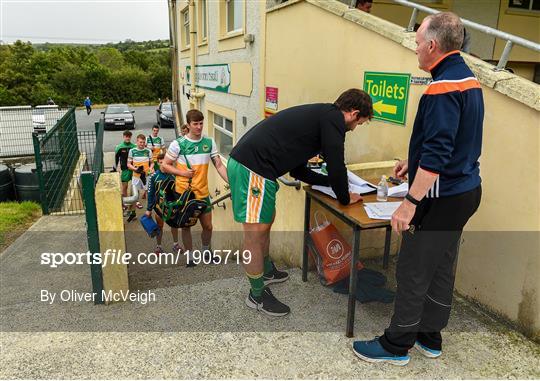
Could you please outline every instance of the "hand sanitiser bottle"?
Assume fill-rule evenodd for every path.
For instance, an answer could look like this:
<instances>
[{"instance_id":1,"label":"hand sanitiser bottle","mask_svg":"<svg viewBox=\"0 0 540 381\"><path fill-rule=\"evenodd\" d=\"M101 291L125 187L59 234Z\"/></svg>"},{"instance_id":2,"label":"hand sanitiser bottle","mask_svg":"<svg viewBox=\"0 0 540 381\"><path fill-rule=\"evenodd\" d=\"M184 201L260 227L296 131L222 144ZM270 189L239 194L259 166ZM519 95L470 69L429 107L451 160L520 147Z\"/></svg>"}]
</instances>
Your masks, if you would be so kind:
<instances>
[{"instance_id":1,"label":"hand sanitiser bottle","mask_svg":"<svg viewBox=\"0 0 540 381\"><path fill-rule=\"evenodd\" d=\"M382 202L387 201L388 191L388 187L387 183L386 176L383 175L377 187L377 201L378 201Z\"/></svg>"}]
</instances>

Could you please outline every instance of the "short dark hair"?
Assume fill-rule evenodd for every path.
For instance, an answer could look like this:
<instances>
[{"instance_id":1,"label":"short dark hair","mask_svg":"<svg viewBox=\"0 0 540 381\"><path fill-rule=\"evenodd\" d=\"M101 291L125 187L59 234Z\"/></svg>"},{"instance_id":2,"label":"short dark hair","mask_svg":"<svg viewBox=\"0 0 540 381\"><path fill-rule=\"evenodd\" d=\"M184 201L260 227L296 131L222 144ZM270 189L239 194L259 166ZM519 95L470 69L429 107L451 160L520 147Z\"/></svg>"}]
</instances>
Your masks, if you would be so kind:
<instances>
[{"instance_id":1,"label":"short dark hair","mask_svg":"<svg viewBox=\"0 0 540 381\"><path fill-rule=\"evenodd\" d=\"M352 88L342 93L334 103L341 111L347 111L359 110L359 117L367 117L370 121L373 116L373 110L371 97L367 93L360 89Z\"/></svg>"},{"instance_id":2,"label":"short dark hair","mask_svg":"<svg viewBox=\"0 0 540 381\"><path fill-rule=\"evenodd\" d=\"M366 3L371 3L374 1L372 0L356 0L356 4L355 7L358 7L358 5L364 5Z\"/></svg>"},{"instance_id":3,"label":"short dark hair","mask_svg":"<svg viewBox=\"0 0 540 381\"><path fill-rule=\"evenodd\" d=\"M130 137L132 136L132 132L128 130L126 130L123 132L123 136Z\"/></svg>"},{"instance_id":4,"label":"short dark hair","mask_svg":"<svg viewBox=\"0 0 540 381\"><path fill-rule=\"evenodd\" d=\"M153 125L152 129L158 129L158 131L160 127L158 126L160 125L155 124L157 125Z\"/></svg>"},{"instance_id":5,"label":"short dark hair","mask_svg":"<svg viewBox=\"0 0 540 381\"><path fill-rule=\"evenodd\" d=\"M161 152L159 155L158 153L157 160L163 160L165 157L165 153Z\"/></svg>"},{"instance_id":6,"label":"short dark hair","mask_svg":"<svg viewBox=\"0 0 540 381\"><path fill-rule=\"evenodd\" d=\"M204 116L202 112L198 110L194 109L190 110L186 113L186 119L188 124L192 122L196 122L204 120Z\"/></svg>"},{"instance_id":7,"label":"short dark hair","mask_svg":"<svg viewBox=\"0 0 540 381\"><path fill-rule=\"evenodd\" d=\"M138 135L137 135L136 139L142 139L146 141L146 136L144 134L140 134Z\"/></svg>"}]
</instances>

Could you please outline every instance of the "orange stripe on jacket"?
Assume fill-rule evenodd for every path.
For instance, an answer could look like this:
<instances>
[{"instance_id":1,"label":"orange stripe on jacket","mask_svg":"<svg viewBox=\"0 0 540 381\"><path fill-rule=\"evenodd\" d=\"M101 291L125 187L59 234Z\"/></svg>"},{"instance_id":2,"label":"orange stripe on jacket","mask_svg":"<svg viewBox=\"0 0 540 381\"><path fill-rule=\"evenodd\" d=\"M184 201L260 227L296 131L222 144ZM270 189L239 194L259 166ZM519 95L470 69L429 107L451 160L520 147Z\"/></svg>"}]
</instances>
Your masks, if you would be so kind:
<instances>
[{"instance_id":1,"label":"orange stripe on jacket","mask_svg":"<svg viewBox=\"0 0 540 381\"><path fill-rule=\"evenodd\" d=\"M455 50L448 52L443 55L427 69L430 71L431 71L443 60L447 57L454 54L458 54L461 52L458 50Z\"/></svg>"},{"instance_id":2,"label":"orange stripe on jacket","mask_svg":"<svg viewBox=\"0 0 540 381\"><path fill-rule=\"evenodd\" d=\"M424 94L429 95L434 95L443 94L456 91L464 92L464 91L475 88L481 88L481 86L477 79L471 79L466 81L460 82L450 82L432 83L427 89Z\"/></svg>"}]
</instances>

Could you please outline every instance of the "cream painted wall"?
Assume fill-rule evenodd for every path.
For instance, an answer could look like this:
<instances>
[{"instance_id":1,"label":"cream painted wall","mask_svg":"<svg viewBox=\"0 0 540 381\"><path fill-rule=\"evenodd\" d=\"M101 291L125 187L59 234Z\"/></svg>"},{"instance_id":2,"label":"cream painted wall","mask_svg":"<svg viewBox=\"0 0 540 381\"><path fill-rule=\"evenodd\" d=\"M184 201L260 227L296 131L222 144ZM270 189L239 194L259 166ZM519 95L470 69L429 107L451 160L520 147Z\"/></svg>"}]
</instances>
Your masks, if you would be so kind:
<instances>
[{"instance_id":1,"label":"cream painted wall","mask_svg":"<svg viewBox=\"0 0 540 381\"><path fill-rule=\"evenodd\" d=\"M480 208L467 227L467 233L460 255L456 289L524 328L533 337L540 332L540 289L538 273L540 266L540 250L537 239L540 228L540 112L487 87L483 87L486 107L483 152L480 162L483 181L483 200ZM414 52L375 33L309 3L301 2L267 14L266 85L279 87L279 109L307 102L332 102L344 89L362 86L363 72L369 70L410 73L423 76L427 75L419 70ZM425 87L412 86L406 127L374 122L347 135L347 163L385 160L406 156L411 129L419 98ZM303 209L302 198L293 198L288 189L283 198L289 214L301 215ZM304 21L301 30L294 26L300 13Z\"/></svg>"},{"instance_id":2,"label":"cream painted wall","mask_svg":"<svg viewBox=\"0 0 540 381\"><path fill-rule=\"evenodd\" d=\"M540 16L537 14L508 11L508 0L446 0L441 7L436 7L432 4L422 4L443 11L454 11L460 16L465 18L536 42L540 42ZM391 0L374 0L372 14L399 25L407 27L412 11L411 9L397 4L392 4ZM506 42L497 39L495 46L493 38L472 30L472 52L484 59L494 59L498 60ZM511 61L540 62L540 54L527 49L515 46L510 57ZM420 11L417 22L421 22L426 14ZM493 56L486 54L495 52Z\"/></svg>"},{"instance_id":3,"label":"cream painted wall","mask_svg":"<svg viewBox=\"0 0 540 381\"><path fill-rule=\"evenodd\" d=\"M498 29L533 41L539 44L540 40L540 16L539 12L531 13L527 13L517 12L508 8L508 1L501 1L499 17ZM510 61L540 62L540 52L535 52L531 50L523 48L519 46L515 46L512 50ZM501 40L496 41L494 59L499 59L505 46L505 42Z\"/></svg>"},{"instance_id":4,"label":"cream painted wall","mask_svg":"<svg viewBox=\"0 0 540 381\"><path fill-rule=\"evenodd\" d=\"M467 0L453 0L452 11L457 13L460 17L497 29L498 25L499 11L499 5L502 0L477 0L473 1ZM495 42L495 38L470 28L467 28L467 32L470 33L471 41L471 52L483 59L492 59L494 46Z\"/></svg>"},{"instance_id":5,"label":"cream painted wall","mask_svg":"<svg viewBox=\"0 0 540 381\"><path fill-rule=\"evenodd\" d=\"M386 71L402 73L411 73L417 76L429 76L417 68L417 59L411 51L400 45L389 41L377 33L364 29L353 23L338 19L330 13L306 3L298 3L288 12L288 8L267 14L267 38L266 57L273 57L266 62L266 85L279 88L279 110L298 104L314 102L333 102L344 91L352 87L362 88L364 71ZM405 157L414 119L414 108L426 86L412 86L410 90L409 107L406 126L373 121L347 134L346 145L346 160L348 164L361 162L390 160L396 157ZM302 33L298 33L294 21L300 12L305 19L302 26ZM384 139L391 133L393 139ZM377 56L377 52L383 53L383 57Z\"/></svg>"}]
</instances>

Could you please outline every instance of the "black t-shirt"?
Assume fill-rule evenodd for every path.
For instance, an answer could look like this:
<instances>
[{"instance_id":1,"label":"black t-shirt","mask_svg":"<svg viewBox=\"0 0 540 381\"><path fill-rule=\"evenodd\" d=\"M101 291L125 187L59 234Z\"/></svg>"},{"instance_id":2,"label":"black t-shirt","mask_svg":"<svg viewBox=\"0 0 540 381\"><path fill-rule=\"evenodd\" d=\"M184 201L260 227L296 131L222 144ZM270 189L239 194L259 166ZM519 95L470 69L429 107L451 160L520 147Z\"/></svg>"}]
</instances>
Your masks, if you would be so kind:
<instances>
[{"instance_id":1,"label":"black t-shirt","mask_svg":"<svg viewBox=\"0 0 540 381\"><path fill-rule=\"evenodd\" d=\"M243 136L233 149L230 156L249 169L259 175L271 180L275 180L288 172L294 177L310 184L331 186L341 204L348 204L350 200L348 186L347 170L344 161L344 148L346 127L343 114L335 105L321 103L296 106L284 110L258 123ZM306 165L308 160L321 152L327 163L328 177L312 172Z\"/></svg>"}]
</instances>

